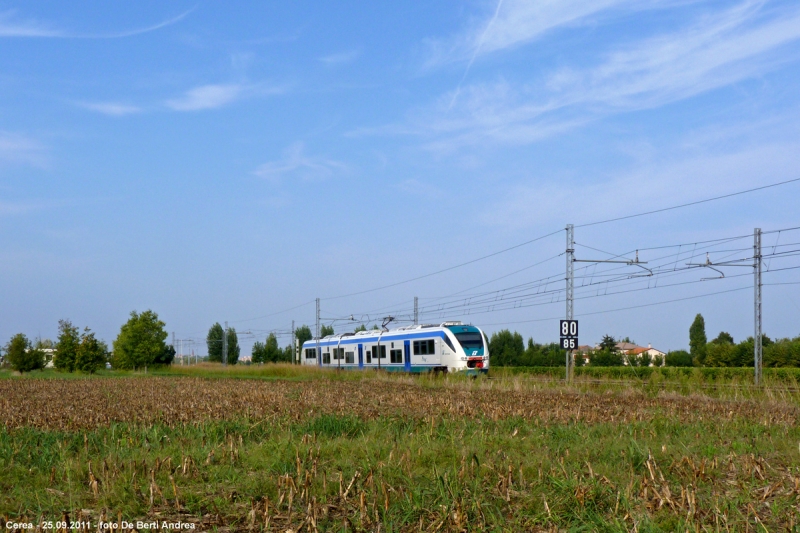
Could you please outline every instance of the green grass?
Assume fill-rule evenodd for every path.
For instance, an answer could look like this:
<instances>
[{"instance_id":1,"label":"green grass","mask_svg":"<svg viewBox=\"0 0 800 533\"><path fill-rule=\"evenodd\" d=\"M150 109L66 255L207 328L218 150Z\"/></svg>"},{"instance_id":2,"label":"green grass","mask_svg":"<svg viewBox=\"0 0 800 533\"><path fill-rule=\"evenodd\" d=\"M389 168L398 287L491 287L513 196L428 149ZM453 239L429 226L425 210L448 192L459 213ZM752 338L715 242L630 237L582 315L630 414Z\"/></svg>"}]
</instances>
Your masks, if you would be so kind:
<instances>
[{"instance_id":1,"label":"green grass","mask_svg":"<svg viewBox=\"0 0 800 533\"><path fill-rule=\"evenodd\" d=\"M319 530L363 529L393 531L423 528L451 530L534 530L554 527L574 531L654 531L694 530L696 526L744 531L745 527L798 530L797 492L800 431L797 427L769 426L739 419L685 424L665 417L631 424L546 424L524 419L414 419L396 416L364 420L347 415L323 415L301 420L256 421L243 418L170 427L120 424L85 432L63 432L29 429L0 432L0 514L19 520L57 519L67 510L74 520L86 509L96 521L101 513L113 520L152 517L182 519L213 527L248 527L297 528L315 514ZM760 495L774 487L762 502Z\"/></svg>"}]
</instances>

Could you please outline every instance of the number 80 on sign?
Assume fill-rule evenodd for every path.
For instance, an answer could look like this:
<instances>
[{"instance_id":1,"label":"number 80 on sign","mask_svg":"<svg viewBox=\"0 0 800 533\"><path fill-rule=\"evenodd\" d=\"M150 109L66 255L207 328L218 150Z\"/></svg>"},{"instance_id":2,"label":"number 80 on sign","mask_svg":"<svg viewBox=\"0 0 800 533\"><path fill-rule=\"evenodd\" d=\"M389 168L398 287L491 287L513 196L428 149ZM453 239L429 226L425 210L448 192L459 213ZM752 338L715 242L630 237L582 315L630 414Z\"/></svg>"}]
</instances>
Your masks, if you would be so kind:
<instances>
[{"instance_id":1,"label":"number 80 on sign","mask_svg":"<svg viewBox=\"0 0 800 533\"><path fill-rule=\"evenodd\" d=\"M560 337L578 337L578 320L560 320Z\"/></svg>"}]
</instances>

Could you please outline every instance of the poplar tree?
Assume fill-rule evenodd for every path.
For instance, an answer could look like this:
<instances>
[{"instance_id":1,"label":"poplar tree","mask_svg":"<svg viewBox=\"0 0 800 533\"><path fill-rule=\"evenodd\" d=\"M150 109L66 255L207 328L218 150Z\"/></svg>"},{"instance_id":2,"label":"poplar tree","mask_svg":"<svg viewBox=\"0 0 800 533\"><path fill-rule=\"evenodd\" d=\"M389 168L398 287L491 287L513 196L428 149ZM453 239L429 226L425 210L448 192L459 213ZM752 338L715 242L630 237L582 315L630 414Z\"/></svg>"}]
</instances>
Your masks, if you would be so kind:
<instances>
[{"instance_id":1,"label":"poplar tree","mask_svg":"<svg viewBox=\"0 0 800 533\"><path fill-rule=\"evenodd\" d=\"M690 353L695 366L703 366L705 361L706 353L707 338L705 330L705 324L703 316L698 313L695 318L689 330L689 337Z\"/></svg>"}]
</instances>

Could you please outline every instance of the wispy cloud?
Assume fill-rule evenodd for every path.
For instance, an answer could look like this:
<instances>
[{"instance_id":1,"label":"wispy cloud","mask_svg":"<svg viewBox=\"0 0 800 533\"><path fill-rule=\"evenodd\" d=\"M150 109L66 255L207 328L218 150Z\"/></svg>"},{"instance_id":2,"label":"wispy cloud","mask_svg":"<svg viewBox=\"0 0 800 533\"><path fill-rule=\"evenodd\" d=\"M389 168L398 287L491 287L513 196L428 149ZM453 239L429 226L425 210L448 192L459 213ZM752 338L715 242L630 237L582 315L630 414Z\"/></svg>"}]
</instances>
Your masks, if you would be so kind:
<instances>
[{"instance_id":1,"label":"wispy cloud","mask_svg":"<svg viewBox=\"0 0 800 533\"><path fill-rule=\"evenodd\" d=\"M280 94L288 89L284 86L271 85L262 83L258 84L233 83L229 84L211 84L199 86L186 91L182 96L165 101L165 105L169 108L176 111L194 111L220 108L244 97Z\"/></svg>"},{"instance_id":2,"label":"wispy cloud","mask_svg":"<svg viewBox=\"0 0 800 533\"><path fill-rule=\"evenodd\" d=\"M36 167L45 167L47 163L47 155L44 146L38 141L24 135L16 133L0 131L0 163L26 164Z\"/></svg>"},{"instance_id":3,"label":"wispy cloud","mask_svg":"<svg viewBox=\"0 0 800 533\"><path fill-rule=\"evenodd\" d=\"M230 103L237 99L242 94L244 86L237 84L220 85L212 84L196 87L187 91L184 95L179 98L168 100L165 104L170 108L177 111L191 111L217 108Z\"/></svg>"},{"instance_id":4,"label":"wispy cloud","mask_svg":"<svg viewBox=\"0 0 800 533\"><path fill-rule=\"evenodd\" d=\"M356 60L360 56L360 51L356 50L349 51L337 53L324 56L318 58L319 61L329 66L335 66L350 63Z\"/></svg>"},{"instance_id":5,"label":"wispy cloud","mask_svg":"<svg viewBox=\"0 0 800 533\"><path fill-rule=\"evenodd\" d=\"M656 1L634 2L630 0L597 0L590 2L579 0L544 0L540 1L520 0L499 0L486 3L486 16L473 21L467 30L456 36L446 39L432 39L427 42L431 50L426 66L432 66L453 61L473 61L479 56L518 46L535 40L555 28L577 24L588 17L617 8L635 6L639 9L660 4Z\"/></svg>"},{"instance_id":6,"label":"wispy cloud","mask_svg":"<svg viewBox=\"0 0 800 533\"><path fill-rule=\"evenodd\" d=\"M298 177L302 179L321 179L328 178L339 172L347 170L347 166L342 162L327 158L310 156L305 153L305 145L301 142L296 142L287 148L284 153L284 157L280 160L261 164L252 174L276 183L286 176Z\"/></svg>"},{"instance_id":7,"label":"wispy cloud","mask_svg":"<svg viewBox=\"0 0 800 533\"><path fill-rule=\"evenodd\" d=\"M158 30L176 23L188 16L196 8L192 8L176 16L146 27L107 33L85 33L70 31L52 26L52 24L31 19L21 20L17 17L16 11L11 10L0 13L0 37L45 38L106 39L130 37L147 33Z\"/></svg>"},{"instance_id":8,"label":"wispy cloud","mask_svg":"<svg viewBox=\"0 0 800 533\"><path fill-rule=\"evenodd\" d=\"M714 14L691 19L682 28L615 47L595 55L596 61L586 66L557 68L525 83L500 80L472 83L443 95L435 105L418 113L407 128L429 137L431 148L447 150L491 140L502 143L529 143L570 129L610 114L657 107L762 75L800 58L800 8L765 9L762 4L748 1ZM524 40L509 36L504 40L497 36L493 47Z\"/></svg>"},{"instance_id":9,"label":"wispy cloud","mask_svg":"<svg viewBox=\"0 0 800 533\"><path fill-rule=\"evenodd\" d=\"M119 117L139 113L143 111L141 107L124 103L114 102L77 102L75 105L110 116Z\"/></svg>"}]
</instances>

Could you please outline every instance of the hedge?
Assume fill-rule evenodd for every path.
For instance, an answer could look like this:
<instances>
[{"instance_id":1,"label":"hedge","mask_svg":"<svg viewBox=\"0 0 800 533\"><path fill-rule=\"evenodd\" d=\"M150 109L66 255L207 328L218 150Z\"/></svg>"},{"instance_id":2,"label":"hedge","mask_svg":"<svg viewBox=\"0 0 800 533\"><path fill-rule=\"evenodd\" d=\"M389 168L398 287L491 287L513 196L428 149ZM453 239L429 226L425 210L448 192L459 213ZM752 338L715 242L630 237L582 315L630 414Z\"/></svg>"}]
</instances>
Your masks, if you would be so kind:
<instances>
[{"instance_id":1,"label":"hedge","mask_svg":"<svg viewBox=\"0 0 800 533\"><path fill-rule=\"evenodd\" d=\"M754 371L752 367L639 367L615 366L613 367L576 367L573 374L577 377L616 379L635 379L648 380L652 378L669 380L694 379L711 382L718 381L748 381L753 379ZM546 376L556 378L564 378L564 367L492 367L489 374L502 375L518 375L525 374ZM800 382L800 368L763 368L763 379L788 382Z\"/></svg>"}]
</instances>

